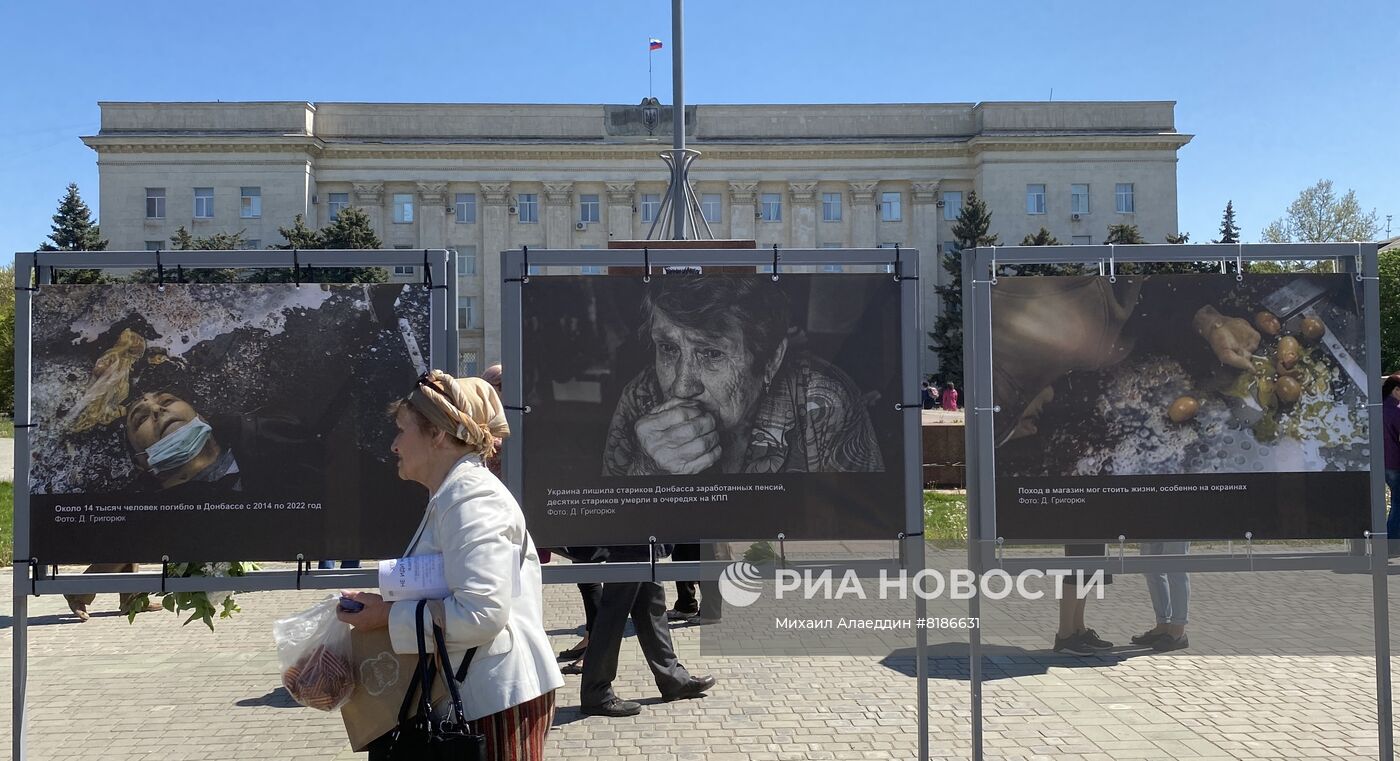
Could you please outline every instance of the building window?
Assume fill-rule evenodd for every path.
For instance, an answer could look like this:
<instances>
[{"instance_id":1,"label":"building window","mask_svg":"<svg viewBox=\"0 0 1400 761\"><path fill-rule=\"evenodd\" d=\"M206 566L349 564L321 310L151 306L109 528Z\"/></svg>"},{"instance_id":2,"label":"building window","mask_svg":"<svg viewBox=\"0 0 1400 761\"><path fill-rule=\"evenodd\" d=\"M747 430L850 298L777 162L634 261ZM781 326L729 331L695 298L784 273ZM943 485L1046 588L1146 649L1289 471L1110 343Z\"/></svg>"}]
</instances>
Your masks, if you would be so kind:
<instances>
[{"instance_id":1,"label":"building window","mask_svg":"<svg viewBox=\"0 0 1400 761\"><path fill-rule=\"evenodd\" d=\"M341 211L349 206L349 193L330 193L328 208L330 221L335 221L338 217Z\"/></svg>"},{"instance_id":2,"label":"building window","mask_svg":"<svg viewBox=\"0 0 1400 761\"><path fill-rule=\"evenodd\" d=\"M840 222L842 218L841 193L822 193L822 218L824 222Z\"/></svg>"},{"instance_id":3,"label":"building window","mask_svg":"<svg viewBox=\"0 0 1400 761\"><path fill-rule=\"evenodd\" d=\"M901 194L898 192L883 192L880 205L881 217L882 221L891 222L896 222L901 221Z\"/></svg>"},{"instance_id":4,"label":"building window","mask_svg":"<svg viewBox=\"0 0 1400 761\"><path fill-rule=\"evenodd\" d=\"M397 276L411 276L415 274L415 267L411 265L395 265L393 268L393 274Z\"/></svg>"},{"instance_id":5,"label":"building window","mask_svg":"<svg viewBox=\"0 0 1400 761\"><path fill-rule=\"evenodd\" d=\"M240 192L240 218L257 218L261 217L261 206L260 187L241 187Z\"/></svg>"},{"instance_id":6,"label":"building window","mask_svg":"<svg viewBox=\"0 0 1400 761\"><path fill-rule=\"evenodd\" d=\"M249 239L245 241L244 247L248 250L260 250L262 247L260 239Z\"/></svg>"},{"instance_id":7,"label":"building window","mask_svg":"<svg viewBox=\"0 0 1400 761\"><path fill-rule=\"evenodd\" d=\"M774 222L781 221L781 195L777 193L763 193L761 196L761 220L767 222Z\"/></svg>"},{"instance_id":8,"label":"building window","mask_svg":"<svg viewBox=\"0 0 1400 761\"><path fill-rule=\"evenodd\" d=\"M165 188L146 188L146 207L145 216L149 219L162 219L166 216L165 211L166 193Z\"/></svg>"},{"instance_id":9,"label":"building window","mask_svg":"<svg viewBox=\"0 0 1400 761\"><path fill-rule=\"evenodd\" d=\"M538 198L537 194L520 194L518 197L518 205L517 210L519 222L523 224L533 224L538 223Z\"/></svg>"},{"instance_id":10,"label":"building window","mask_svg":"<svg viewBox=\"0 0 1400 761\"><path fill-rule=\"evenodd\" d=\"M1092 245L1091 240L1091 236L1087 235L1076 235L1072 237L1072 245Z\"/></svg>"},{"instance_id":11,"label":"building window","mask_svg":"<svg viewBox=\"0 0 1400 761\"><path fill-rule=\"evenodd\" d=\"M473 297L467 296L463 296L458 298L458 329L474 329L478 327L476 323L476 311Z\"/></svg>"},{"instance_id":12,"label":"building window","mask_svg":"<svg viewBox=\"0 0 1400 761\"><path fill-rule=\"evenodd\" d=\"M602 266L592 265L585 265L581 267L581 275L602 275L606 273L606 268Z\"/></svg>"},{"instance_id":13,"label":"building window","mask_svg":"<svg viewBox=\"0 0 1400 761\"><path fill-rule=\"evenodd\" d=\"M1078 214L1088 214L1090 211L1089 184L1071 184L1071 213Z\"/></svg>"},{"instance_id":14,"label":"building window","mask_svg":"<svg viewBox=\"0 0 1400 761\"><path fill-rule=\"evenodd\" d=\"M214 216L214 188L194 188L194 205L193 216L197 219L212 219Z\"/></svg>"},{"instance_id":15,"label":"building window","mask_svg":"<svg viewBox=\"0 0 1400 761\"><path fill-rule=\"evenodd\" d=\"M1028 184L1026 187L1026 208L1027 214L1046 214L1046 186L1043 184Z\"/></svg>"},{"instance_id":16,"label":"building window","mask_svg":"<svg viewBox=\"0 0 1400 761\"><path fill-rule=\"evenodd\" d=\"M942 193L943 207L943 216L944 220L951 221L957 220L962 210L963 196L962 192L958 191L946 191Z\"/></svg>"},{"instance_id":17,"label":"building window","mask_svg":"<svg viewBox=\"0 0 1400 761\"><path fill-rule=\"evenodd\" d=\"M465 351L460 353L460 369L463 375L467 377L474 377L479 375L480 370L479 366L478 353L474 351Z\"/></svg>"},{"instance_id":18,"label":"building window","mask_svg":"<svg viewBox=\"0 0 1400 761\"><path fill-rule=\"evenodd\" d=\"M145 251L160 251L165 250L165 245L164 241L158 240L147 240L145 243Z\"/></svg>"},{"instance_id":19,"label":"building window","mask_svg":"<svg viewBox=\"0 0 1400 761\"><path fill-rule=\"evenodd\" d=\"M1117 183L1115 187L1116 211L1119 213L1135 213L1134 194L1134 185L1131 183Z\"/></svg>"},{"instance_id":20,"label":"building window","mask_svg":"<svg viewBox=\"0 0 1400 761\"><path fill-rule=\"evenodd\" d=\"M722 210L722 200L720 194L710 193L702 194L701 204L703 216L707 222L716 223L721 222Z\"/></svg>"},{"instance_id":21,"label":"building window","mask_svg":"<svg viewBox=\"0 0 1400 761\"><path fill-rule=\"evenodd\" d=\"M414 220L414 199L412 194L393 194L393 222L401 224L412 223Z\"/></svg>"},{"instance_id":22,"label":"building window","mask_svg":"<svg viewBox=\"0 0 1400 761\"><path fill-rule=\"evenodd\" d=\"M476 248L468 248L458 249L457 264L457 275L461 277L475 276L477 273L477 255Z\"/></svg>"},{"instance_id":23,"label":"building window","mask_svg":"<svg viewBox=\"0 0 1400 761\"><path fill-rule=\"evenodd\" d=\"M844 265L838 264L821 264L818 271L825 273L840 273L844 271Z\"/></svg>"},{"instance_id":24,"label":"building window","mask_svg":"<svg viewBox=\"0 0 1400 761\"><path fill-rule=\"evenodd\" d=\"M475 223L477 220L477 202L475 193L457 193L455 196L455 209L456 223L461 224Z\"/></svg>"},{"instance_id":25,"label":"building window","mask_svg":"<svg viewBox=\"0 0 1400 761\"><path fill-rule=\"evenodd\" d=\"M640 209L642 222L651 222L655 220L659 212L660 206L660 194L642 194Z\"/></svg>"},{"instance_id":26,"label":"building window","mask_svg":"<svg viewBox=\"0 0 1400 761\"><path fill-rule=\"evenodd\" d=\"M584 194L580 196L580 212L579 221L585 223L597 223L600 219L600 203L598 194Z\"/></svg>"}]
</instances>

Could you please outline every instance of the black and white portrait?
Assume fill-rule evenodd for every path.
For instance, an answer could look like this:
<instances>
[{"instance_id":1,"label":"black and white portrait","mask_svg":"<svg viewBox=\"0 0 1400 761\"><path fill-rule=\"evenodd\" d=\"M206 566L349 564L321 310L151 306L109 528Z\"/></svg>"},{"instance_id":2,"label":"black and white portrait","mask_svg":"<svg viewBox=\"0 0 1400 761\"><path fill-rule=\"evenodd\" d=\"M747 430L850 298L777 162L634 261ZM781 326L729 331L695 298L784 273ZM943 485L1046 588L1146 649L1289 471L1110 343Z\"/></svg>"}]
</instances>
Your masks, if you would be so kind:
<instances>
[{"instance_id":1,"label":"black and white portrait","mask_svg":"<svg viewBox=\"0 0 1400 761\"><path fill-rule=\"evenodd\" d=\"M858 387L838 368L789 342L793 322L787 294L761 279L670 275L647 293L640 311L640 337L655 359L625 386L611 420L604 456L605 475L696 474L712 469L727 473L883 471L882 454Z\"/></svg>"}]
</instances>

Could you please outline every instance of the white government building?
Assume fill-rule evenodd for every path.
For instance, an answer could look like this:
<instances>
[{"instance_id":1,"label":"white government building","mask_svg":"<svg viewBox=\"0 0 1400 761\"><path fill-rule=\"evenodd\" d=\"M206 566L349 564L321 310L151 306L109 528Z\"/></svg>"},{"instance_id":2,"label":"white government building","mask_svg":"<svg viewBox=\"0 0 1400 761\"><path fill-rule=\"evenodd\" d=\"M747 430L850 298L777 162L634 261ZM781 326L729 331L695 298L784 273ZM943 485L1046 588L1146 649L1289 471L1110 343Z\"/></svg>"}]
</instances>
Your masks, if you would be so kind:
<instances>
[{"instance_id":1,"label":"white government building","mask_svg":"<svg viewBox=\"0 0 1400 761\"><path fill-rule=\"evenodd\" d=\"M102 102L100 132L82 139L99 155L101 229L111 251L162 248L181 224L197 236L242 231L253 248L284 243L277 231L302 213L313 228L326 225L347 205L364 208L387 248L454 248L458 253L460 370L472 375L500 358L500 251L519 247L605 249L609 241L646 238L666 189L669 174L657 154L671 145L671 110L635 105L386 104L281 102L213 103ZM932 326L939 305L933 287L946 278L936 254L951 247L953 222L967 193L975 190L992 211L992 230L1008 245L1045 227L1064 243L1102 243L1110 224L1134 223L1150 243L1177 232L1176 152L1192 138L1174 129L1174 102L998 102L977 104L703 105L686 107L688 146L703 152L690 177L715 238L754 239L761 248L913 246L922 252L920 288L926 326ZM394 279L418 279L412 268L400 268ZM923 370L933 373L937 361L926 351Z\"/></svg>"}]
</instances>

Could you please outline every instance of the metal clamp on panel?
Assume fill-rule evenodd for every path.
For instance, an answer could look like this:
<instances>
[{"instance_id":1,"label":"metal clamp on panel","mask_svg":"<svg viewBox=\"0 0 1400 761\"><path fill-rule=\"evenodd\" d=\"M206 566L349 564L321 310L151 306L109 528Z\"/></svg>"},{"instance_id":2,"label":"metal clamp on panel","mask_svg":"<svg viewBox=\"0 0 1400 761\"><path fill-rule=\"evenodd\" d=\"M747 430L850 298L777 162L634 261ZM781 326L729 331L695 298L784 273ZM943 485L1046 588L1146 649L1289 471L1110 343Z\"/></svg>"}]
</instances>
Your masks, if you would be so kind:
<instances>
[{"instance_id":1,"label":"metal clamp on panel","mask_svg":"<svg viewBox=\"0 0 1400 761\"><path fill-rule=\"evenodd\" d=\"M922 402L907 403L899 402L894 403L894 409L897 411L901 411L907 409L922 410Z\"/></svg>"},{"instance_id":2,"label":"metal clamp on panel","mask_svg":"<svg viewBox=\"0 0 1400 761\"><path fill-rule=\"evenodd\" d=\"M1242 282L1243 278L1243 268L1242 245L1241 243L1237 243L1236 268L1236 278L1237 282Z\"/></svg>"},{"instance_id":3,"label":"metal clamp on panel","mask_svg":"<svg viewBox=\"0 0 1400 761\"><path fill-rule=\"evenodd\" d=\"M1254 569L1252 549L1252 542L1253 536L1252 531L1246 531L1244 536L1246 540L1246 550L1249 567L1251 573Z\"/></svg>"},{"instance_id":4,"label":"metal clamp on panel","mask_svg":"<svg viewBox=\"0 0 1400 761\"><path fill-rule=\"evenodd\" d=\"M1355 256L1356 280L1360 282L1367 280L1380 280L1379 276L1364 276L1363 267L1362 242L1357 241L1357 252Z\"/></svg>"},{"instance_id":5,"label":"metal clamp on panel","mask_svg":"<svg viewBox=\"0 0 1400 761\"><path fill-rule=\"evenodd\" d=\"M649 537L649 552L651 579L652 584L656 582L657 548L656 549L657 539L654 535Z\"/></svg>"},{"instance_id":6,"label":"metal clamp on panel","mask_svg":"<svg viewBox=\"0 0 1400 761\"><path fill-rule=\"evenodd\" d=\"M1110 244L1110 252L1108 264L1108 277L1110 283L1116 283L1116 263L1115 259L1116 255L1116 244Z\"/></svg>"},{"instance_id":7,"label":"metal clamp on panel","mask_svg":"<svg viewBox=\"0 0 1400 761\"><path fill-rule=\"evenodd\" d=\"M1004 562L1005 542L1004 537L998 536L995 540L995 556L999 568L1004 568Z\"/></svg>"},{"instance_id":8,"label":"metal clamp on panel","mask_svg":"<svg viewBox=\"0 0 1400 761\"><path fill-rule=\"evenodd\" d=\"M169 576L169 563L170 559L168 555L162 555L161 562L161 580L160 593L165 594L167 590L166 583Z\"/></svg>"},{"instance_id":9,"label":"metal clamp on panel","mask_svg":"<svg viewBox=\"0 0 1400 761\"><path fill-rule=\"evenodd\" d=\"M297 288L300 288L300 274L299 253L298 249L294 248L292 257L293 261L293 273L294 283Z\"/></svg>"},{"instance_id":10,"label":"metal clamp on panel","mask_svg":"<svg viewBox=\"0 0 1400 761\"><path fill-rule=\"evenodd\" d=\"M530 405L519 406L503 405L503 409L522 412L524 414L529 414L532 410Z\"/></svg>"},{"instance_id":11,"label":"metal clamp on panel","mask_svg":"<svg viewBox=\"0 0 1400 761\"><path fill-rule=\"evenodd\" d=\"M772 269L771 278L773 282L779 282L779 264L780 258L779 245L775 243L772 247L772 251L773 255L771 269Z\"/></svg>"},{"instance_id":12,"label":"metal clamp on panel","mask_svg":"<svg viewBox=\"0 0 1400 761\"><path fill-rule=\"evenodd\" d=\"M779 567L785 570L787 566L785 551L785 533L780 532L777 536L779 544Z\"/></svg>"},{"instance_id":13,"label":"metal clamp on panel","mask_svg":"<svg viewBox=\"0 0 1400 761\"><path fill-rule=\"evenodd\" d=\"M651 279L651 267L649 257L649 247L643 247L643 265L644 269L642 281L644 283L650 283Z\"/></svg>"},{"instance_id":14,"label":"metal clamp on panel","mask_svg":"<svg viewBox=\"0 0 1400 761\"><path fill-rule=\"evenodd\" d=\"M1125 541L1126 537L1123 533L1118 536L1119 548L1120 572L1122 574L1126 574L1125 553Z\"/></svg>"},{"instance_id":15,"label":"metal clamp on panel","mask_svg":"<svg viewBox=\"0 0 1400 761\"><path fill-rule=\"evenodd\" d=\"M161 253L159 248L154 253L155 255L158 291L163 292L164 288L164 269L161 260Z\"/></svg>"},{"instance_id":16,"label":"metal clamp on panel","mask_svg":"<svg viewBox=\"0 0 1400 761\"><path fill-rule=\"evenodd\" d=\"M296 575L296 589L300 591L302 588L302 580L304 573L308 573L310 569L309 565L309 561L306 561L302 553L298 553L296 557L297 566Z\"/></svg>"},{"instance_id":17,"label":"metal clamp on panel","mask_svg":"<svg viewBox=\"0 0 1400 761\"><path fill-rule=\"evenodd\" d=\"M31 581L31 596L38 597L37 586L37 582L41 565L38 559L32 557L27 559L27 563L29 567L29 573Z\"/></svg>"},{"instance_id":18,"label":"metal clamp on panel","mask_svg":"<svg viewBox=\"0 0 1400 761\"><path fill-rule=\"evenodd\" d=\"M918 280L919 276L902 276L902 265L900 253L900 244L896 243L894 247L895 251L895 258L892 264L893 275L894 282L898 283L904 280Z\"/></svg>"}]
</instances>

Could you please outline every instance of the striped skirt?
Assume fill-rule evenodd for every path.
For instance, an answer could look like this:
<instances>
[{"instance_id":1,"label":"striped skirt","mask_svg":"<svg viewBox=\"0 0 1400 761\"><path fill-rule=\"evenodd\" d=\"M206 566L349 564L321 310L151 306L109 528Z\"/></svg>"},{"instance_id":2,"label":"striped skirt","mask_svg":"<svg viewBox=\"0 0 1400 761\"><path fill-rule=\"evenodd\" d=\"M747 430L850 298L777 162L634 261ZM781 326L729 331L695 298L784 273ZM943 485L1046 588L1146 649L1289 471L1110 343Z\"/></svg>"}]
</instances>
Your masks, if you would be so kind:
<instances>
[{"instance_id":1,"label":"striped skirt","mask_svg":"<svg viewBox=\"0 0 1400 761\"><path fill-rule=\"evenodd\" d=\"M485 736L489 761L542 761L545 757L545 743L547 734L552 725L555 712L555 691L551 691L524 703L473 721L475 731ZM388 758L390 736L386 735L367 746L368 761L380 761Z\"/></svg>"}]
</instances>

